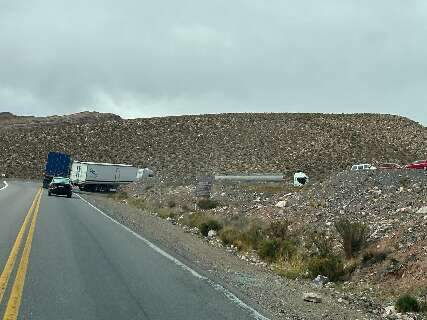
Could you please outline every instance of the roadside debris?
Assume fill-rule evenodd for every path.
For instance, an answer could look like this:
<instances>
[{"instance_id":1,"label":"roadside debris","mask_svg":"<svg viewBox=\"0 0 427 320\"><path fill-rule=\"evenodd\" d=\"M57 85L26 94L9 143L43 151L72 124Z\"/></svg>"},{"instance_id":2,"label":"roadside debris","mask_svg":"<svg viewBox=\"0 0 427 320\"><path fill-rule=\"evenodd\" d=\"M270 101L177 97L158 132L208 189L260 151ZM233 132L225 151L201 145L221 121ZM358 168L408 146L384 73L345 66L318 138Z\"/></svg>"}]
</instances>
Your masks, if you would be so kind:
<instances>
[{"instance_id":1,"label":"roadside debris","mask_svg":"<svg viewBox=\"0 0 427 320\"><path fill-rule=\"evenodd\" d=\"M329 278L325 276L321 275L318 275L313 281L314 284L318 286L322 286L328 283L329 282Z\"/></svg>"},{"instance_id":2,"label":"roadside debris","mask_svg":"<svg viewBox=\"0 0 427 320\"><path fill-rule=\"evenodd\" d=\"M322 301L322 297L318 294L311 292L307 293L304 293L303 296L303 300L307 302L316 303L320 303Z\"/></svg>"}]
</instances>

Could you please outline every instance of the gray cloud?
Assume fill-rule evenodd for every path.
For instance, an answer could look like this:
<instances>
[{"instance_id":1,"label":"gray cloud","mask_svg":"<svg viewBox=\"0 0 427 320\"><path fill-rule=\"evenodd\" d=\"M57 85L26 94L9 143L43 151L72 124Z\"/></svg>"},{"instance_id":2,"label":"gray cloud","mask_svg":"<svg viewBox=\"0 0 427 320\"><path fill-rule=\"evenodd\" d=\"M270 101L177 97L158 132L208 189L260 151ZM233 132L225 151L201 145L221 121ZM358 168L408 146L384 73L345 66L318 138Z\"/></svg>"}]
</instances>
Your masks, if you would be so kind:
<instances>
[{"instance_id":1,"label":"gray cloud","mask_svg":"<svg viewBox=\"0 0 427 320\"><path fill-rule=\"evenodd\" d=\"M301 1L271 0L165 1L64 1L60 0L30 1L0 1L0 109L25 114L69 113L87 109L118 113L125 117L137 117L192 113L261 111L282 112L375 112L401 114L427 125L427 117L427 5L425 1L384 0L380 1L305 0Z\"/></svg>"}]
</instances>

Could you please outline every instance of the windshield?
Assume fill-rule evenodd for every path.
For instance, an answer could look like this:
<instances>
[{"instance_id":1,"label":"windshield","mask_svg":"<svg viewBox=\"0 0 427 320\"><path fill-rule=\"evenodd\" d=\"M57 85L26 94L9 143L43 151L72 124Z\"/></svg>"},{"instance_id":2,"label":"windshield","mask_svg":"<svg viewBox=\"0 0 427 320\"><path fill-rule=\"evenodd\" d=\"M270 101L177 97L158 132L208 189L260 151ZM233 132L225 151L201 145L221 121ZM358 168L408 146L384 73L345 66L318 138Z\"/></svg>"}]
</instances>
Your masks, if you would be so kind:
<instances>
[{"instance_id":1,"label":"windshield","mask_svg":"<svg viewBox=\"0 0 427 320\"><path fill-rule=\"evenodd\" d=\"M52 183L61 183L66 184L70 183L70 179L69 178L65 178L59 177L61 178L54 178L52 181Z\"/></svg>"}]
</instances>

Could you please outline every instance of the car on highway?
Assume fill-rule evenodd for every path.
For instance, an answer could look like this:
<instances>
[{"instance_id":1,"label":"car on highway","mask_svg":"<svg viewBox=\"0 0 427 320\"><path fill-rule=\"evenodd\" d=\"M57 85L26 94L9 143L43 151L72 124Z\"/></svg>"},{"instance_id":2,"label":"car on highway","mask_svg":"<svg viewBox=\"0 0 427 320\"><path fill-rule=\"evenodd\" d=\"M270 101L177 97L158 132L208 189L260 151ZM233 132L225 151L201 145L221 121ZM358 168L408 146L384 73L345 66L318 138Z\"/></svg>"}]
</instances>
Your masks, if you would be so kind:
<instances>
[{"instance_id":1,"label":"car on highway","mask_svg":"<svg viewBox=\"0 0 427 320\"><path fill-rule=\"evenodd\" d=\"M351 171L368 170L376 170L377 168L370 164L356 164L351 167Z\"/></svg>"},{"instance_id":2,"label":"car on highway","mask_svg":"<svg viewBox=\"0 0 427 320\"><path fill-rule=\"evenodd\" d=\"M419 160L412 163L406 165L405 168L410 169L418 169L427 170L427 160Z\"/></svg>"},{"instance_id":3,"label":"car on highway","mask_svg":"<svg viewBox=\"0 0 427 320\"><path fill-rule=\"evenodd\" d=\"M377 169L402 169L402 166L396 163L383 163L377 167L379 168Z\"/></svg>"},{"instance_id":4,"label":"car on highway","mask_svg":"<svg viewBox=\"0 0 427 320\"><path fill-rule=\"evenodd\" d=\"M48 187L48 196L55 195L66 195L68 199L72 197L72 191L73 187L71 182L69 178L59 177L54 177Z\"/></svg>"}]
</instances>

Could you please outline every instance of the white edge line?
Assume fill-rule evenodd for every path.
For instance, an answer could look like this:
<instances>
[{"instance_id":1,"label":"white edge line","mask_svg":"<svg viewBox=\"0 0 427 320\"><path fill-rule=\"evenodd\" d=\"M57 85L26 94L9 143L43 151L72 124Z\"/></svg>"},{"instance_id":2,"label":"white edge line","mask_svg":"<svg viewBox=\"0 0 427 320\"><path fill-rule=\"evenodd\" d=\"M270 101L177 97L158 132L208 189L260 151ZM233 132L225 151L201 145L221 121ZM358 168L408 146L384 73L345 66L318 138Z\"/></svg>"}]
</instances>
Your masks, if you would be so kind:
<instances>
[{"instance_id":1,"label":"white edge line","mask_svg":"<svg viewBox=\"0 0 427 320\"><path fill-rule=\"evenodd\" d=\"M100 213L111 221L120 226L145 243L151 248L158 253L171 261L186 271L190 272L193 276L206 282L216 290L224 294L228 299L242 308L247 310L251 312L254 319L261 320L270 320L261 314L256 310L242 301L234 294L225 288L221 285L202 275L190 267L186 265L157 246L148 240L132 230L111 217L82 197L80 195L76 194L81 200Z\"/></svg>"},{"instance_id":2,"label":"white edge line","mask_svg":"<svg viewBox=\"0 0 427 320\"><path fill-rule=\"evenodd\" d=\"M3 181L4 186L1 188L0 187L0 191L6 189L8 187L8 183L5 181Z\"/></svg>"}]
</instances>

